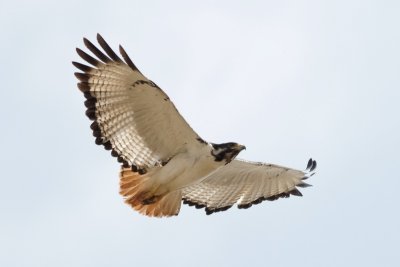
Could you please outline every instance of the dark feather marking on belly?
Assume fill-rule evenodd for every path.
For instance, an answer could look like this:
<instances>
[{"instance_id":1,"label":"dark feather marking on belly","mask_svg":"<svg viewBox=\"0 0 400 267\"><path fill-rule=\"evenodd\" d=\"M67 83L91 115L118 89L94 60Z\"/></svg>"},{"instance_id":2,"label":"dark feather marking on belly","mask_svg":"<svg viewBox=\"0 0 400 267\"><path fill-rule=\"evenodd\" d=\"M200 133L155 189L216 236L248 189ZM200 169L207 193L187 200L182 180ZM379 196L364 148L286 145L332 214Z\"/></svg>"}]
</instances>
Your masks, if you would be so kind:
<instances>
[{"instance_id":1,"label":"dark feather marking on belly","mask_svg":"<svg viewBox=\"0 0 400 267\"><path fill-rule=\"evenodd\" d=\"M196 140L203 144L207 145L208 143L200 137L197 137Z\"/></svg>"}]
</instances>

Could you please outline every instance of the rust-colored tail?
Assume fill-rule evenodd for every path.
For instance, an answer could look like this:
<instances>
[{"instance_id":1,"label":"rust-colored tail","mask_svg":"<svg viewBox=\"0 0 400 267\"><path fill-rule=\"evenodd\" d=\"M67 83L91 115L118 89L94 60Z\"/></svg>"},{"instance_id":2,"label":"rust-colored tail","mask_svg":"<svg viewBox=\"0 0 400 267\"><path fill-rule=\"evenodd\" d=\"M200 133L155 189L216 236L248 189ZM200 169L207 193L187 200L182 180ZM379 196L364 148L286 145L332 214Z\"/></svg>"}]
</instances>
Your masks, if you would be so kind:
<instances>
[{"instance_id":1,"label":"rust-colored tail","mask_svg":"<svg viewBox=\"0 0 400 267\"><path fill-rule=\"evenodd\" d=\"M148 180L152 178L146 174L141 175L137 172L133 172L130 168L122 168L120 174L120 194L125 198L125 202L138 212L147 216L156 217L173 216L178 214L181 206L181 191L179 190L168 193L162 196L148 196L146 193L152 190L151 186L150 189Z\"/></svg>"}]
</instances>

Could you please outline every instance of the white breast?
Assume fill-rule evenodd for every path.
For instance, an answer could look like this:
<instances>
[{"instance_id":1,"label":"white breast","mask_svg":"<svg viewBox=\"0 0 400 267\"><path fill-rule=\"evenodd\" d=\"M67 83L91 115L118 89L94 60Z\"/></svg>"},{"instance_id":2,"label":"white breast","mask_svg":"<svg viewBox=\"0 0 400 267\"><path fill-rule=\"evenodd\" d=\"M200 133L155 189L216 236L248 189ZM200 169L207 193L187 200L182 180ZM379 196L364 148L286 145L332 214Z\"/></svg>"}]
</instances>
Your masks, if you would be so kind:
<instances>
[{"instance_id":1,"label":"white breast","mask_svg":"<svg viewBox=\"0 0 400 267\"><path fill-rule=\"evenodd\" d=\"M158 169L152 176L159 185L159 190L156 190L158 194L166 192L171 192L185 187L201 181L214 171L218 169L219 167L224 166L224 162L216 162L211 154L211 146L202 146L202 149L198 150L187 151L178 154L174 157L164 166Z\"/></svg>"}]
</instances>

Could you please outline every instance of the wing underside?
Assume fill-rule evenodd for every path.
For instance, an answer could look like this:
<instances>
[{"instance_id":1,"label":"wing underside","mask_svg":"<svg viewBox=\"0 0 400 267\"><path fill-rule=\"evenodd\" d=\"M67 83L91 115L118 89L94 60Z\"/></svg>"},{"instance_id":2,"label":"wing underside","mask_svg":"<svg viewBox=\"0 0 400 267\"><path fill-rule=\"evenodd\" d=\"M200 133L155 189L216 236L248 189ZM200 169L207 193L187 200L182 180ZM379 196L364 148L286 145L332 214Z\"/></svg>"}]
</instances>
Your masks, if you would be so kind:
<instances>
[{"instance_id":1,"label":"wing underside","mask_svg":"<svg viewBox=\"0 0 400 267\"><path fill-rule=\"evenodd\" d=\"M227 210L235 204L240 208L248 208L265 200L272 201L281 198L286 198L291 195L302 196L298 188L311 186L303 181L313 175L316 167L316 162L310 158L305 171L301 171L276 165L236 160L221 168L199 183L183 189L183 203L200 208L205 208L207 214Z\"/></svg>"},{"instance_id":2,"label":"wing underside","mask_svg":"<svg viewBox=\"0 0 400 267\"><path fill-rule=\"evenodd\" d=\"M197 143L198 136L191 128L179 113L167 95L153 82L145 77L138 69L121 46L119 48L122 59L114 52L101 36L97 34L97 39L102 51L84 37L84 45L93 53L94 57L77 48L78 55L91 66L75 62L72 64L82 71L74 74L80 80L78 86L86 98L85 105L87 109L86 114L93 122L91 126L97 144L102 145L126 167L132 166L133 170L144 172L146 168L162 164L179 151L185 145Z\"/></svg>"}]
</instances>

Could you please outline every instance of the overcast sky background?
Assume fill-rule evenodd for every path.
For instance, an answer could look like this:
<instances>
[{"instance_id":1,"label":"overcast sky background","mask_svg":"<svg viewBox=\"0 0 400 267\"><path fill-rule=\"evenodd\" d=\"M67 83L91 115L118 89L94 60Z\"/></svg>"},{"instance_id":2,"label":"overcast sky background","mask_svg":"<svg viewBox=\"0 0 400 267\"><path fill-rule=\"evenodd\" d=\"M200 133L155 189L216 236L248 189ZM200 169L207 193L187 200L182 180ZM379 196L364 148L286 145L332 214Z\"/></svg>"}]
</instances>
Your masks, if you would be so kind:
<instances>
[{"instance_id":1,"label":"overcast sky background","mask_svg":"<svg viewBox=\"0 0 400 267\"><path fill-rule=\"evenodd\" d=\"M0 266L213 266L399 266L400 218L399 206L400 128L400 1L302 1L148 1L0 1L0 74L2 83L0 93L1 134L0 239ZM318 161L317 174L308 181L314 186L301 190L304 196L263 203L246 210L233 209L206 217L205 212L184 205L178 217L167 219L146 218L131 210L118 194L118 163L106 150L94 144L83 104L84 98L77 88L71 60L79 60L74 47L83 47L82 36L94 41L98 31L115 50L121 43L141 71L166 91L184 117L204 139L215 142L237 141L248 147L240 156L248 160L263 161L304 169L310 156Z\"/></svg>"}]
</instances>

